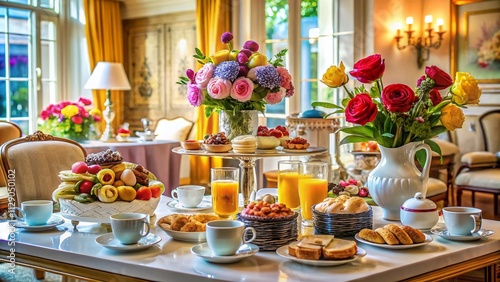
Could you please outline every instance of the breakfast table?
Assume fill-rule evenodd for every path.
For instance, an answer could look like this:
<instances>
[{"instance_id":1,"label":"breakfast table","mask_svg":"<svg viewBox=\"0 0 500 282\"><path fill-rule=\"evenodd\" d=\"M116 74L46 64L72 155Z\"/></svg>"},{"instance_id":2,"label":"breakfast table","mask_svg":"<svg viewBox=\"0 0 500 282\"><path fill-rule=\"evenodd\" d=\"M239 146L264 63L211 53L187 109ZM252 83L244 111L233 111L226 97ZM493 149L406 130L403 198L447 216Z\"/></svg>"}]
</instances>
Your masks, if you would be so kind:
<instances>
[{"instance_id":1,"label":"breakfast table","mask_svg":"<svg viewBox=\"0 0 500 282\"><path fill-rule=\"evenodd\" d=\"M500 261L500 221L483 220L483 228L494 231L493 235L474 241L450 241L428 232L433 241L423 246L409 249L386 249L358 242L358 247L366 251L366 256L359 259L342 265L325 267L306 265L281 257L275 251L261 251L236 263L230 264L221 264L211 263L191 253L191 248L199 244L173 240L167 233L154 224L159 218L178 211L172 209L168 204L172 199L163 195L153 217L151 219L151 232L162 238L160 242L146 249L135 252L117 252L108 249L95 242L98 236L109 232L108 226L96 223L81 223L75 230L69 220L53 229L37 232L29 232L11 227L11 222L0 222L0 261L9 262L63 274L73 277L109 281L266 281L401 281L436 281L460 275L476 269L485 269L486 281L497 281L496 274L497 266ZM382 226L390 222L381 219L382 210L377 206L373 207L374 228ZM351 236L345 239L355 240Z\"/></svg>"},{"instance_id":2,"label":"breakfast table","mask_svg":"<svg viewBox=\"0 0 500 282\"><path fill-rule=\"evenodd\" d=\"M137 138L130 137L128 141L120 142L119 141L113 142L91 141L82 144L88 154L92 153L96 153L110 149L120 152L124 160L131 163L140 164L157 176L158 180L165 184L165 195L170 195L171 191L179 185L181 161L181 156L177 154L171 153L173 148L180 146L180 142L173 140L164 140L142 141Z\"/></svg>"}]
</instances>

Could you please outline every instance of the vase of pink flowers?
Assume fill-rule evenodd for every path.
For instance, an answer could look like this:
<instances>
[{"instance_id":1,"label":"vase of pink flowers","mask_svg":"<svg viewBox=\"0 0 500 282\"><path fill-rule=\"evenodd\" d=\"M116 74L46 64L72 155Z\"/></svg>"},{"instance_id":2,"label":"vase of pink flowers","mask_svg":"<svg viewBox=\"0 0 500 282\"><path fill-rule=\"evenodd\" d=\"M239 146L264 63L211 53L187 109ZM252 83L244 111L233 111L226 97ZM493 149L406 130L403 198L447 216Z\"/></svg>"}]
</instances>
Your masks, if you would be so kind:
<instances>
[{"instance_id":1,"label":"vase of pink flowers","mask_svg":"<svg viewBox=\"0 0 500 282\"><path fill-rule=\"evenodd\" d=\"M64 101L57 104L49 104L40 114L41 121L39 124L39 129L45 133L55 136L71 139L78 142L83 142L89 140L90 128L97 122L101 121L101 113L99 109L91 107L91 101L81 96L77 102Z\"/></svg>"},{"instance_id":2,"label":"vase of pink flowers","mask_svg":"<svg viewBox=\"0 0 500 282\"><path fill-rule=\"evenodd\" d=\"M194 58L203 65L197 72L191 69L186 70L186 77L180 77L178 84L187 85L187 98L191 105L196 107L204 105L205 109L205 116L210 117L213 112L223 113L219 120L220 131L226 131L226 135L230 140L239 135L252 134L257 135L257 112L264 114L266 104L277 104L285 98L291 97L294 93L294 89L289 72L283 65L287 50L282 50L271 59L259 52L259 44L252 40L246 41L240 50L233 49L232 44L233 35L229 31L221 35L221 40L228 48L220 50L209 56L204 55L200 49L196 48Z\"/></svg>"},{"instance_id":3,"label":"vase of pink flowers","mask_svg":"<svg viewBox=\"0 0 500 282\"><path fill-rule=\"evenodd\" d=\"M457 72L454 81L447 73L435 66L427 66L424 74L416 81L416 88L397 83L384 86L381 80L385 69L385 61L378 53L357 61L349 74L363 84L352 92L345 86L349 79L342 62L338 66L331 66L323 76L322 82L331 88L344 87L347 94L340 105L322 102L316 102L312 105L335 109L334 113L341 113L345 115L346 121L354 125L341 128L340 130L348 135L341 140L340 144L360 142L376 141L381 151L381 159L376 168L371 171L366 184L373 199L383 209L383 218L391 220L399 220L400 208L406 200L413 197L416 192L422 192L425 196L432 150L441 155L440 147L431 139L441 133L462 127L465 117L461 109L467 104L478 104L481 93L477 81L467 72ZM424 169L420 172L415 165L416 158ZM445 95L441 95L440 91L447 89ZM364 84L371 84L370 88L365 88Z\"/></svg>"}]
</instances>

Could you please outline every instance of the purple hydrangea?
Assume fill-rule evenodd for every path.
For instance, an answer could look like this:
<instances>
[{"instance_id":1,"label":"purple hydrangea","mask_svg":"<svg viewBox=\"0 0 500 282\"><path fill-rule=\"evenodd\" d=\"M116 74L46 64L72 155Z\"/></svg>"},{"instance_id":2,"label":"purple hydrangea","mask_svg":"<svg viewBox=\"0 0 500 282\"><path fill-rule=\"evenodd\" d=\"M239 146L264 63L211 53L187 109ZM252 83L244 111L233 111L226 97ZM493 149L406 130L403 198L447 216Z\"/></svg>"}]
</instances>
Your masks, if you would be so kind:
<instances>
[{"instance_id":1,"label":"purple hydrangea","mask_svg":"<svg viewBox=\"0 0 500 282\"><path fill-rule=\"evenodd\" d=\"M281 83L281 79L276 69L271 65L267 65L256 69L256 70L255 74L257 79L257 83L262 86L269 89L274 89L279 88Z\"/></svg>"},{"instance_id":2,"label":"purple hydrangea","mask_svg":"<svg viewBox=\"0 0 500 282\"><path fill-rule=\"evenodd\" d=\"M238 76L240 69L238 62L234 61L225 61L217 65L214 71L214 77L225 79L231 81L229 82L233 82Z\"/></svg>"}]
</instances>

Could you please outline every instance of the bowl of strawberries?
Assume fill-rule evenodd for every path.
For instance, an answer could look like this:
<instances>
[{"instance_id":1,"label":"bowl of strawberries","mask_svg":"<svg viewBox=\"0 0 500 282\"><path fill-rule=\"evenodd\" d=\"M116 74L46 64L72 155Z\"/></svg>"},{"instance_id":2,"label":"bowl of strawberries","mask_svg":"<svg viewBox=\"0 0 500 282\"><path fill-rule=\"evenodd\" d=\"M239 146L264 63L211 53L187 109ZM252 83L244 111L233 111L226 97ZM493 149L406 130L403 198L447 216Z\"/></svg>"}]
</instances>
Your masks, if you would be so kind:
<instances>
[{"instance_id":1,"label":"bowl of strawberries","mask_svg":"<svg viewBox=\"0 0 500 282\"><path fill-rule=\"evenodd\" d=\"M270 128L262 125L258 127L257 138L257 149L273 149L278 146L282 145L283 141L290 138L289 136L289 132L285 126L278 125L274 128Z\"/></svg>"}]
</instances>

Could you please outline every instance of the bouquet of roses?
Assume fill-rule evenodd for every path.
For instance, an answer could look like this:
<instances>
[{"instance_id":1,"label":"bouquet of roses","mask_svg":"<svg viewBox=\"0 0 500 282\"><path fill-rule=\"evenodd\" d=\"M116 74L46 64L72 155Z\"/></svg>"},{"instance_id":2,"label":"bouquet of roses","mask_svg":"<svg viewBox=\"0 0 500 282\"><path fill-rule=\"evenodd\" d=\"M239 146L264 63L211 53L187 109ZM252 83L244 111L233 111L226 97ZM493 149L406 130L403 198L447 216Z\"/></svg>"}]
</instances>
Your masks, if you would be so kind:
<instances>
[{"instance_id":1,"label":"bouquet of roses","mask_svg":"<svg viewBox=\"0 0 500 282\"><path fill-rule=\"evenodd\" d=\"M81 96L77 102L64 101L57 104L51 104L44 109L41 113L40 116L43 121L39 127L44 132L51 135L61 137L72 139L78 141L82 141L88 139L89 129L92 123L101 121L101 113L99 109L90 107L91 101Z\"/></svg>"},{"instance_id":2,"label":"bouquet of roses","mask_svg":"<svg viewBox=\"0 0 500 282\"><path fill-rule=\"evenodd\" d=\"M423 141L429 145L433 151L441 154L439 146L429 139L448 130L452 130L462 127L465 117L461 108L468 104L478 104L481 92L474 77L465 72L457 72L454 81L447 73L435 66L429 66L425 68L425 74L418 79L415 90L405 84L393 84L383 87L382 78L385 68L385 61L379 54L375 54L356 62L349 74L361 83L372 84L368 90L364 85L355 88L353 92L349 91L345 85L349 80L342 62L338 66L331 66L322 77L322 82L332 88L343 87L347 93L347 97L343 99L340 105L324 102L313 102L312 106L320 106L337 110L330 114L339 113L345 114L346 121L356 125L339 129L348 135L341 140L340 144L359 142L376 141L379 145L390 148L399 147L411 142ZM438 91L450 87L444 98ZM417 158L421 161L422 154L417 154Z\"/></svg>"},{"instance_id":3,"label":"bouquet of roses","mask_svg":"<svg viewBox=\"0 0 500 282\"><path fill-rule=\"evenodd\" d=\"M225 110L237 113L243 110L257 110L263 113L267 104L275 104L281 102L284 97L291 97L294 93L294 89L289 72L283 65L286 49L279 52L274 58L269 60L265 55L258 52L259 46L257 42L250 40L246 41L241 50L234 50L231 43L233 36L229 31L221 35L221 41L227 45L227 49L219 50L210 56L206 56L196 47L194 57L203 66L198 72L188 69L185 77L180 77L178 84L187 85L187 97L191 105L196 106L205 105L205 114L207 118L215 111Z\"/></svg>"}]
</instances>

